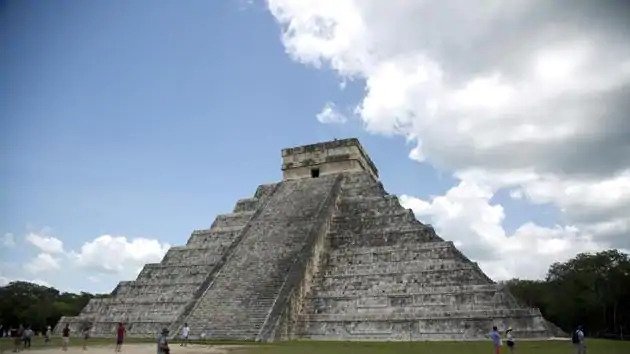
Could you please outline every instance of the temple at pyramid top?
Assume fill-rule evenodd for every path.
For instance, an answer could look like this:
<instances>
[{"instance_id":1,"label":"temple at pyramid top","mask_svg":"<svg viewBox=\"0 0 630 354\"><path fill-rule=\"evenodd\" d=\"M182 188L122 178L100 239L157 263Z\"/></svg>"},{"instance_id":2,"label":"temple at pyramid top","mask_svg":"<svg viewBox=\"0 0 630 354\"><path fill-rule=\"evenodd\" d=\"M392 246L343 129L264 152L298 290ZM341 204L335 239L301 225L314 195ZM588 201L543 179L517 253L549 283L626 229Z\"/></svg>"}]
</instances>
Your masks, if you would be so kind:
<instances>
[{"instance_id":1,"label":"temple at pyramid top","mask_svg":"<svg viewBox=\"0 0 630 354\"><path fill-rule=\"evenodd\" d=\"M344 172L363 171L367 172L376 180L378 180L378 170L360 143L357 138L348 138L295 147L282 149L282 162L283 180L303 178L310 178L339 173Z\"/></svg>"}]
</instances>

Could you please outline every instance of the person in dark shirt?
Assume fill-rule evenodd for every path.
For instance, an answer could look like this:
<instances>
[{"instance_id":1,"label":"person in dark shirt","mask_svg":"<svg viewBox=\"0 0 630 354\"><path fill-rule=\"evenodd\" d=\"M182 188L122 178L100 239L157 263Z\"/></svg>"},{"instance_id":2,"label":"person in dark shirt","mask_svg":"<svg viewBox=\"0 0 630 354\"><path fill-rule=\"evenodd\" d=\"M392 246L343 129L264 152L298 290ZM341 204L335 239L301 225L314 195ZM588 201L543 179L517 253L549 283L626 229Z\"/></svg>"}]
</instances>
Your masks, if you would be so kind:
<instances>
[{"instance_id":1,"label":"person in dark shirt","mask_svg":"<svg viewBox=\"0 0 630 354\"><path fill-rule=\"evenodd\" d=\"M89 335L91 328L90 324L84 324L82 331L83 339L83 350L87 350L87 343L89 339Z\"/></svg>"},{"instance_id":2,"label":"person in dark shirt","mask_svg":"<svg viewBox=\"0 0 630 354\"><path fill-rule=\"evenodd\" d=\"M122 347L126 330L123 323L119 321L117 331L116 350L116 352L120 352Z\"/></svg>"},{"instance_id":3,"label":"person in dark shirt","mask_svg":"<svg viewBox=\"0 0 630 354\"><path fill-rule=\"evenodd\" d=\"M24 337L24 326L20 325L16 331L15 330L15 335L13 338L13 343L15 346L14 352L19 352L20 350L20 346L22 345L22 341Z\"/></svg>"},{"instance_id":4,"label":"person in dark shirt","mask_svg":"<svg viewBox=\"0 0 630 354\"><path fill-rule=\"evenodd\" d=\"M23 328L21 324L18 328L13 328L13 326L10 330L10 335L13 339L14 345L14 352L19 352L21 348L21 344L23 332Z\"/></svg>"},{"instance_id":5,"label":"person in dark shirt","mask_svg":"<svg viewBox=\"0 0 630 354\"><path fill-rule=\"evenodd\" d=\"M67 351L70 337L70 333L69 324L66 324L62 331L62 349L63 351Z\"/></svg>"}]
</instances>

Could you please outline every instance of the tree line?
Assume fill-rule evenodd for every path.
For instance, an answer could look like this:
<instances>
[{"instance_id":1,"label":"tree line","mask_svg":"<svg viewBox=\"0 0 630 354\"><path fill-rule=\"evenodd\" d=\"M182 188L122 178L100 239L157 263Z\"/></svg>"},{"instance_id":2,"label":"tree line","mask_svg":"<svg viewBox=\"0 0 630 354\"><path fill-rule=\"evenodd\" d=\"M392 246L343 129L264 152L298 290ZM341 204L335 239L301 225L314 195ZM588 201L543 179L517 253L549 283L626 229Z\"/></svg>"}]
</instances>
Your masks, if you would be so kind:
<instances>
[{"instance_id":1,"label":"tree line","mask_svg":"<svg viewBox=\"0 0 630 354\"><path fill-rule=\"evenodd\" d=\"M571 333L577 325L583 325L588 336L616 338L630 338L630 259L628 255L617 250L607 250L595 254L583 253L563 263L554 263L549 269L545 280L524 280L514 279L506 283L514 296L528 306L539 308L544 317L554 323L566 332Z\"/></svg>"},{"instance_id":2,"label":"tree line","mask_svg":"<svg viewBox=\"0 0 630 354\"><path fill-rule=\"evenodd\" d=\"M53 327L62 316L73 316L78 314L91 298L105 295L96 295L84 292L78 294L66 292L61 292L54 288L21 281L16 281L0 288L0 323L5 330L13 326L17 326L20 324L31 326L34 331L41 331L49 325Z\"/></svg>"}]
</instances>

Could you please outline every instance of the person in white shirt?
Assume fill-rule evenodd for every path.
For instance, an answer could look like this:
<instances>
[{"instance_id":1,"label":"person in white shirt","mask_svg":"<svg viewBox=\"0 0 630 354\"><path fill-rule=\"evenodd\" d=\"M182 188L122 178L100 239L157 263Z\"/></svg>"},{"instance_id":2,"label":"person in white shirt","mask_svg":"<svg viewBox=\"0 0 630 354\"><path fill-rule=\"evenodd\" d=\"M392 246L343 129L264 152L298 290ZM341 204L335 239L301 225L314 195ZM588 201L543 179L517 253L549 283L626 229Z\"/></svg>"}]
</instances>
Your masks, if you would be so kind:
<instances>
[{"instance_id":1,"label":"person in white shirt","mask_svg":"<svg viewBox=\"0 0 630 354\"><path fill-rule=\"evenodd\" d=\"M510 326L506 331L507 346L508 346L510 353L513 353L514 351L515 343L512 332L513 330Z\"/></svg>"},{"instance_id":2,"label":"person in white shirt","mask_svg":"<svg viewBox=\"0 0 630 354\"><path fill-rule=\"evenodd\" d=\"M585 333L584 335L583 327L579 325L572 335L572 341L576 350L576 354L586 354Z\"/></svg>"},{"instance_id":3,"label":"person in white shirt","mask_svg":"<svg viewBox=\"0 0 630 354\"><path fill-rule=\"evenodd\" d=\"M187 346L190 329L187 323L184 323L184 325L181 332L182 341L180 345L181 346Z\"/></svg>"}]
</instances>

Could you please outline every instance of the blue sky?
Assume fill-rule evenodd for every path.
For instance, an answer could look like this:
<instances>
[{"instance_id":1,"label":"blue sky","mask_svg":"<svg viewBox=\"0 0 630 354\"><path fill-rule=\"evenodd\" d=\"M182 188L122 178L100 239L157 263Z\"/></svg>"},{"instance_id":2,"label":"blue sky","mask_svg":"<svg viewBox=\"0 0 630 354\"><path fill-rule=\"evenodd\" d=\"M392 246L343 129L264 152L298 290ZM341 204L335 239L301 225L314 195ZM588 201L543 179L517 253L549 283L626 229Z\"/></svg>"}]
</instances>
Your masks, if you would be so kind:
<instances>
[{"instance_id":1,"label":"blue sky","mask_svg":"<svg viewBox=\"0 0 630 354\"><path fill-rule=\"evenodd\" d=\"M343 27L344 14L288 6L280 2L211 1L157 2L8 1L0 3L0 235L4 235L4 246L0 245L2 280L35 280L69 290L110 291L118 280L132 278L141 264L156 260L169 245L184 244L192 230L209 226L217 214L231 211L237 199L250 196L259 184L281 180L280 148L337 138L358 137L377 165L388 192L403 195L422 221L434 223L447 239L459 240L465 252L484 230L500 228L505 234L488 242L509 242L521 226L531 222L530 234L560 232L550 238L565 242L568 237L587 237L568 229L581 223L567 214L562 196L546 194L525 182L496 183L502 178L474 178L475 190L488 192L463 199L447 194L465 181L469 187L474 179L461 176L477 168L487 176L497 171L491 166L463 164L418 131L381 129L389 114L409 125L419 114L394 113L374 114L366 110L368 99L375 101L378 74L366 68L347 69L345 52L301 46L300 36L313 35L303 28L287 36L287 25L308 11L321 11ZM578 179L537 169L536 161L519 166L501 165L501 172L530 170L539 173L543 184L548 172L562 180L589 186L598 181ZM478 228L469 217L454 217L450 210L469 210L472 216L499 208L504 216ZM344 123L323 124L315 118L328 101L348 120ZM100 255L115 265L102 267L88 246L110 243L103 235L118 237L116 244ZM411 159L408 154L421 141L426 159ZM507 266L505 270L491 275L501 277L522 275ZM140 255L129 254L144 244L156 250ZM491 270L506 259L488 257L487 267ZM115 267L118 252L123 252L122 267ZM579 251L562 249L561 259ZM593 250L607 245L593 242L588 244ZM360 38L371 40L376 32L368 32ZM618 176L612 172L597 179L604 180ZM470 255L483 261L486 252ZM379 22L364 17L366 25ZM393 62L395 68L404 68L406 64ZM140 237L147 243L132 243ZM59 250L54 240L63 242Z\"/></svg>"}]
</instances>

